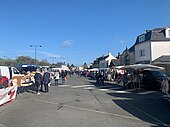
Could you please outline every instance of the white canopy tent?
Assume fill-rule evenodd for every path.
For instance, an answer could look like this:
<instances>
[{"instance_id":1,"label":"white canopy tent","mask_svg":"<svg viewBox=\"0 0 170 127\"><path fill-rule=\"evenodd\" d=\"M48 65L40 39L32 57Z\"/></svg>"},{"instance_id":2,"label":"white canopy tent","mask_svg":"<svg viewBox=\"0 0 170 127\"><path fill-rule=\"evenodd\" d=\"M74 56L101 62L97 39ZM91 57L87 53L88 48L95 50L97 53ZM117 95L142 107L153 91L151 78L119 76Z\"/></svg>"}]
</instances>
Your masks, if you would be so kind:
<instances>
[{"instance_id":1,"label":"white canopy tent","mask_svg":"<svg viewBox=\"0 0 170 127\"><path fill-rule=\"evenodd\" d=\"M130 65L119 68L122 70L125 70L131 72L139 72L143 70L149 69L160 70L158 71L163 71L166 69L162 67L161 67L148 64L133 64L135 65ZM140 90L141 84L141 78L140 78L136 75L133 73L132 74L132 81L127 82L129 83L132 82L134 87L135 90L136 88ZM135 86L135 83L139 84Z\"/></svg>"},{"instance_id":2,"label":"white canopy tent","mask_svg":"<svg viewBox=\"0 0 170 127\"><path fill-rule=\"evenodd\" d=\"M89 72L95 72L100 70L98 68L94 68L92 69L88 69Z\"/></svg>"},{"instance_id":3,"label":"white canopy tent","mask_svg":"<svg viewBox=\"0 0 170 127\"><path fill-rule=\"evenodd\" d=\"M156 66L148 64L133 64L135 65L130 65L121 67L120 69L125 70L137 70L150 69L155 69L162 70L162 71L166 68L162 67Z\"/></svg>"}]
</instances>

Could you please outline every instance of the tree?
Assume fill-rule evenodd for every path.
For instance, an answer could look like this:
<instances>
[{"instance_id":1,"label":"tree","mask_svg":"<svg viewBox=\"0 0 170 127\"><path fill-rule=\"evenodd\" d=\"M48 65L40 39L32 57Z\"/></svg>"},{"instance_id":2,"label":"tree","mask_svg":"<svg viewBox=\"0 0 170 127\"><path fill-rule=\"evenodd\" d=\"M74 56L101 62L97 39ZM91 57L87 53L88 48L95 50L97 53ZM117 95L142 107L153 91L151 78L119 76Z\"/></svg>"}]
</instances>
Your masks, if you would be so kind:
<instances>
[{"instance_id":1,"label":"tree","mask_svg":"<svg viewBox=\"0 0 170 127\"><path fill-rule=\"evenodd\" d=\"M35 59L30 58L32 57L26 56L19 56L16 60L18 64L35 64L35 62L36 64ZM37 62L38 62L38 61L37 60Z\"/></svg>"},{"instance_id":2,"label":"tree","mask_svg":"<svg viewBox=\"0 0 170 127\"><path fill-rule=\"evenodd\" d=\"M50 62L49 64L48 60L44 59L40 61L39 60L37 64L40 66L50 66Z\"/></svg>"},{"instance_id":3,"label":"tree","mask_svg":"<svg viewBox=\"0 0 170 127\"><path fill-rule=\"evenodd\" d=\"M0 61L0 65L3 66L15 66L16 62L15 60L9 59L2 59L1 57Z\"/></svg>"},{"instance_id":4,"label":"tree","mask_svg":"<svg viewBox=\"0 0 170 127\"><path fill-rule=\"evenodd\" d=\"M0 58L0 66L4 66L5 64L5 59Z\"/></svg>"}]
</instances>

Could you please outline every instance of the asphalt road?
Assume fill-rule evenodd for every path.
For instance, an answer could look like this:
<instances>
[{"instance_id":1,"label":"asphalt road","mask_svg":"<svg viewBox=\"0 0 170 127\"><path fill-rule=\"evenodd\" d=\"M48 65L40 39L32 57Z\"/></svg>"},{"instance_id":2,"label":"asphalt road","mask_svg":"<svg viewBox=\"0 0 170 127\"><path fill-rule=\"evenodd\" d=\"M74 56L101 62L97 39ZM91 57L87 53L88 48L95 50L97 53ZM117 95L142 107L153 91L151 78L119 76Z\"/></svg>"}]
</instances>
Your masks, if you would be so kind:
<instances>
[{"instance_id":1,"label":"asphalt road","mask_svg":"<svg viewBox=\"0 0 170 127\"><path fill-rule=\"evenodd\" d=\"M148 92L144 91L138 91L138 92L126 90L119 86L111 83L106 83L105 86L95 87L95 81L75 75L68 79L65 85L54 86L50 86L50 93L41 93L40 95L36 95L33 91L30 90L26 92L21 93L22 97L18 96L13 102L0 107L0 127L155 127L170 126L170 103L162 98L162 93L153 91Z\"/></svg>"}]
</instances>

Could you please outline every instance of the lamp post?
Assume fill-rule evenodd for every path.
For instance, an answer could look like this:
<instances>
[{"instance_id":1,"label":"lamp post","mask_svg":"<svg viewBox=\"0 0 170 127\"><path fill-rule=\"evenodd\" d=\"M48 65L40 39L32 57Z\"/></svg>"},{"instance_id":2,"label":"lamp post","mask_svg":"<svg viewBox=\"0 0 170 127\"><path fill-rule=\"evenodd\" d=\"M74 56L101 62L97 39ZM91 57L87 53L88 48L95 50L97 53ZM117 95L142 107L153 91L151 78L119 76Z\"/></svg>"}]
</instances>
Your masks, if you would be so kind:
<instances>
[{"instance_id":1,"label":"lamp post","mask_svg":"<svg viewBox=\"0 0 170 127\"><path fill-rule=\"evenodd\" d=\"M52 64L55 62L53 60L57 58L55 57L50 57L51 60L52 58Z\"/></svg>"},{"instance_id":2,"label":"lamp post","mask_svg":"<svg viewBox=\"0 0 170 127\"><path fill-rule=\"evenodd\" d=\"M43 47L40 45L30 45L30 47L34 47L35 51L35 63L37 66L37 61L36 57L37 53L37 48L39 47Z\"/></svg>"}]
</instances>

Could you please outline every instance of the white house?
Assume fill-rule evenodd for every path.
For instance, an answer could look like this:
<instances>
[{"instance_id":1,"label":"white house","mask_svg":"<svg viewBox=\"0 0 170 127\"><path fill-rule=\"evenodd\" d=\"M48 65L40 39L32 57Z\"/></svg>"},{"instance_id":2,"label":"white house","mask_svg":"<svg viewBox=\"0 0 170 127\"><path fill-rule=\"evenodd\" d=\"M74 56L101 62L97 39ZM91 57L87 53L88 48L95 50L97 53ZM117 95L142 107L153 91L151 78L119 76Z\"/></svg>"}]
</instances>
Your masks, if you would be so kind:
<instances>
[{"instance_id":1,"label":"white house","mask_svg":"<svg viewBox=\"0 0 170 127\"><path fill-rule=\"evenodd\" d=\"M110 53L106 56L103 56L99 62L99 68L108 68L108 67L111 63L112 60L116 59L118 58L116 58L109 52Z\"/></svg>"},{"instance_id":2,"label":"white house","mask_svg":"<svg viewBox=\"0 0 170 127\"><path fill-rule=\"evenodd\" d=\"M170 55L170 27L165 27L167 28L158 28L151 30L147 30L146 33L143 34L138 36L136 40L135 47L135 63L145 63L152 64L153 61L158 58L164 55Z\"/></svg>"}]
</instances>

